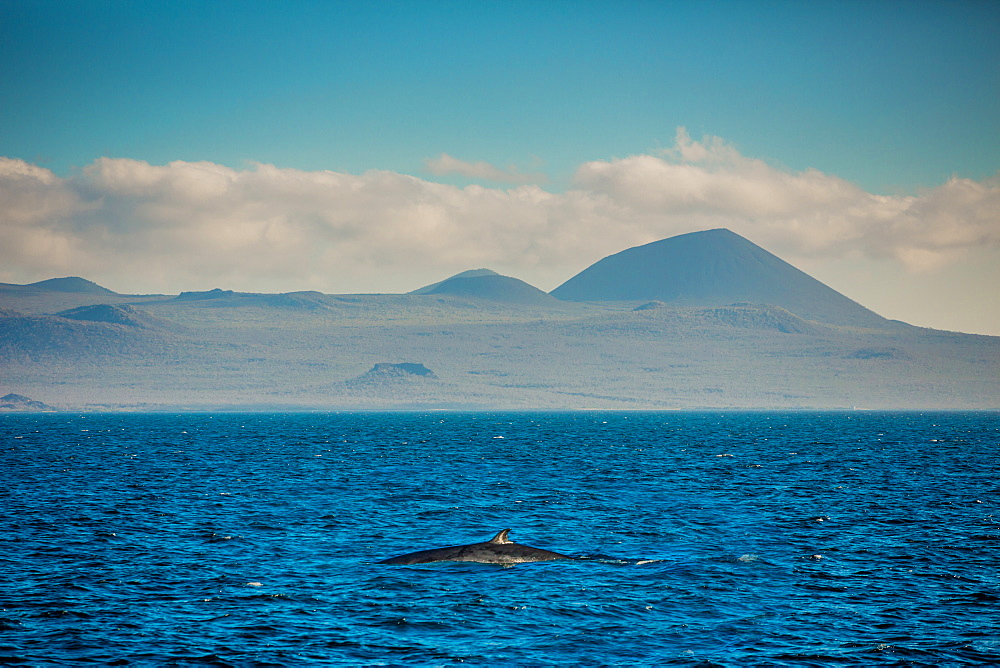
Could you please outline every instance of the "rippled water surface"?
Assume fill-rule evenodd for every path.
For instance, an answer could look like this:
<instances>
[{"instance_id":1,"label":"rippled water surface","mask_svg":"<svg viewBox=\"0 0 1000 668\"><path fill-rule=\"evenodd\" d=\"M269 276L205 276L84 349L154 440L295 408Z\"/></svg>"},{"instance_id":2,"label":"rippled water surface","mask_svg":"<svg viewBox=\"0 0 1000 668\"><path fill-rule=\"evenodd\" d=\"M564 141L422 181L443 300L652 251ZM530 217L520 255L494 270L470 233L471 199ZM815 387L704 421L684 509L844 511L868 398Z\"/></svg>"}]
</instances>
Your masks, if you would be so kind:
<instances>
[{"instance_id":1,"label":"rippled water surface","mask_svg":"<svg viewBox=\"0 0 1000 668\"><path fill-rule=\"evenodd\" d=\"M951 665L1000 663L1000 417L996 414L851 413L776 413L28 414L0 416L0 662L40 665L83 661L122 665L495 664L746 665ZM404 552L485 540L507 526L516 542L597 559L500 566L454 563L387 567L373 562Z\"/></svg>"}]
</instances>

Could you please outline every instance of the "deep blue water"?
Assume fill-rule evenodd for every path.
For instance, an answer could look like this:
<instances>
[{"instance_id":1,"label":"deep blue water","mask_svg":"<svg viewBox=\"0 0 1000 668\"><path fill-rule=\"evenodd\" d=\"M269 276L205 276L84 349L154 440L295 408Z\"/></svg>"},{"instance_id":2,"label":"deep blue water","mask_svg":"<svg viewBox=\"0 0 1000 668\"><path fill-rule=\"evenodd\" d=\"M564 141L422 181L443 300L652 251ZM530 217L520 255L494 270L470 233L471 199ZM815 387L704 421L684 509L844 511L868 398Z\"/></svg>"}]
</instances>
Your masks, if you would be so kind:
<instances>
[{"instance_id":1,"label":"deep blue water","mask_svg":"<svg viewBox=\"0 0 1000 668\"><path fill-rule=\"evenodd\" d=\"M200 414L21 414L0 416L0 662L36 665L88 662L117 665L448 665L464 662L480 665L931 665L1000 664L1000 419L997 413L595 413ZM482 541L508 526L516 542L599 559L500 566L455 563L400 567L374 564L379 559L419 549Z\"/></svg>"}]
</instances>

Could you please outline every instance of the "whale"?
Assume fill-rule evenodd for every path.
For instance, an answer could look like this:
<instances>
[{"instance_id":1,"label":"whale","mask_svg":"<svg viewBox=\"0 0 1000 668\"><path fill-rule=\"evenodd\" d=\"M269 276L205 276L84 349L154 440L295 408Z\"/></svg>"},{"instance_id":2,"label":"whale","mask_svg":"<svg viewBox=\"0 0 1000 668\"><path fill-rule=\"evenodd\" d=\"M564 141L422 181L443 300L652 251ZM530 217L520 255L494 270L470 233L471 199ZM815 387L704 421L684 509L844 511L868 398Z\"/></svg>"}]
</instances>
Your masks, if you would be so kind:
<instances>
[{"instance_id":1,"label":"whale","mask_svg":"<svg viewBox=\"0 0 1000 668\"><path fill-rule=\"evenodd\" d=\"M508 537L511 528L500 530L490 541L424 550L393 557L377 562L381 564L396 565L412 565L439 562L470 562L490 564L510 565L522 563L574 559L570 556L513 542Z\"/></svg>"}]
</instances>

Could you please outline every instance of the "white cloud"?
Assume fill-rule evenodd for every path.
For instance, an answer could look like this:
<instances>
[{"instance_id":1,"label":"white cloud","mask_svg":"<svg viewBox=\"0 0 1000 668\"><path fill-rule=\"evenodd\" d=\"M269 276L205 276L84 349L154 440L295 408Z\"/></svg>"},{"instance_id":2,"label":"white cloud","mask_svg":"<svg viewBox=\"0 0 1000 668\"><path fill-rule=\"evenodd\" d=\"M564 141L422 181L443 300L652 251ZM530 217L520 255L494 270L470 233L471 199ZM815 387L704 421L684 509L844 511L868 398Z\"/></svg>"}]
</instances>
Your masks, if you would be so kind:
<instances>
[{"instance_id":1,"label":"white cloud","mask_svg":"<svg viewBox=\"0 0 1000 668\"><path fill-rule=\"evenodd\" d=\"M0 159L0 281L23 282L64 275L82 275L121 291L176 291L220 286L241 290L405 291L464 269L486 266L550 289L597 259L624 248L680 233L726 226L788 259L865 257L901 263L914 271L952 264L969 248L1000 248L1000 180L973 181L955 178L937 188L906 197L878 196L836 177L812 170L794 174L745 157L718 137L692 141L681 128L674 148L659 155L641 155L580 165L571 190L556 194L529 183L506 189L471 186L460 188L393 172L371 171L359 175L322 171L309 172L259 163L239 170L207 162L175 162L158 166L135 160L102 158L66 179L21 160Z\"/></svg>"},{"instance_id":2,"label":"white cloud","mask_svg":"<svg viewBox=\"0 0 1000 668\"><path fill-rule=\"evenodd\" d=\"M695 143L680 127L674 148L663 152L663 156L641 155L615 160L584 163L575 174L575 186L592 195L604 194L621 208L621 214L641 221L654 238L705 227L728 227L777 252L801 256L834 257L858 252L873 258L893 257L914 271L948 264L964 250L982 245L1000 246L1000 179L978 182L958 178L914 196L883 196L870 193L842 179L814 170L792 173L743 156L718 137L709 137Z\"/></svg>"},{"instance_id":3,"label":"white cloud","mask_svg":"<svg viewBox=\"0 0 1000 668\"><path fill-rule=\"evenodd\" d=\"M485 161L471 162L462 161L443 152L439 157L425 160L425 165L432 174L439 176L453 174L472 179L512 184L526 184L530 183L539 184L547 182L547 177L540 173L522 173L512 166L505 169L501 169Z\"/></svg>"}]
</instances>

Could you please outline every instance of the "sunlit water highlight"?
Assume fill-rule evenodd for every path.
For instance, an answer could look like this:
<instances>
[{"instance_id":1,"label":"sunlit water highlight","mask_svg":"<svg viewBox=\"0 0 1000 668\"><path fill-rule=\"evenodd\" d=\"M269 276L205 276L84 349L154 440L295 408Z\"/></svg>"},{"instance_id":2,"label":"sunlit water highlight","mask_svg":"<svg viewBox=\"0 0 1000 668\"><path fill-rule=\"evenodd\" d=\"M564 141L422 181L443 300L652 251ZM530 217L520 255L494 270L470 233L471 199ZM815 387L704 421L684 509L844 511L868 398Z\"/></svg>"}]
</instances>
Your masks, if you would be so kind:
<instances>
[{"instance_id":1,"label":"sunlit water highlight","mask_svg":"<svg viewBox=\"0 0 1000 668\"><path fill-rule=\"evenodd\" d=\"M1000 416L994 413L850 413L786 413L19 414L0 417L0 662L40 665L82 661L123 665L491 664L536 665L951 665L1000 663ZM516 542L595 559L500 567L475 564L384 566L375 561L404 552L485 540L507 526Z\"/></svg>"}]
</instances>

